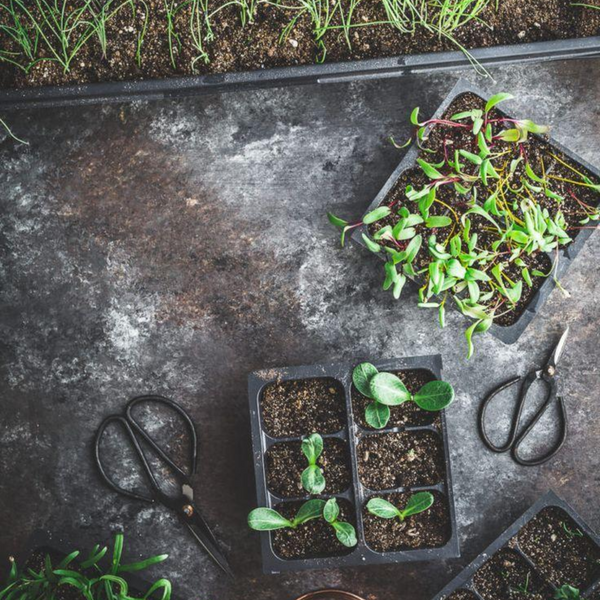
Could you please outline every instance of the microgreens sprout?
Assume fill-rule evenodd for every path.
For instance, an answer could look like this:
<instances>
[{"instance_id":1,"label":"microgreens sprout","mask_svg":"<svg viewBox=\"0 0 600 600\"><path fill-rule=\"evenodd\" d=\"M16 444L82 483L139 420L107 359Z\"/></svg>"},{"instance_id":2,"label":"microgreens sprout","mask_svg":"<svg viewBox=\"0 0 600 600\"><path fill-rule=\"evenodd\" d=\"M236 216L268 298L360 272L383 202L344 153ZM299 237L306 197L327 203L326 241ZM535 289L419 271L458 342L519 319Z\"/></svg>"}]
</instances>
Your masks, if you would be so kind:
<instances>
[{"instance_id":1,"label":"microgreens sprout","mask_svg":"<svg viewBox=\"0 0 600 600\"><path fill-rule=\"evenodd\" d=\"M572 586L568 585L564 585L555 591L554 600L578 600L581 598L580 591L576 588Z\"/></svg>"},{"instance_id":2,"label":"microgreens sprout","mask_svg":"<svg viewBox=\"0 0 600 600\"><path fill-rule=\"evenodd\" d=\"M251 529L259 531L270 531L288 528L295 529L300 525L321 517L325 506L325 501L318 499L311 499L304 503L299 509L296 515L292 520L288 520L275 510L268 508L259 508L252 510L248 517L248 524Z\"/></svg>"},{"instance_id":3,"label":"microgreens sprout","mask_svg":"<svg viewBox=\"0 0 600 600\"><path fill-rule=\"evenodd\" d=\"M511 591L517 592L526 595L530 595L531 593L529 590L531 575L529 571L526 575L525 581L523 584L512 587L511 586Z\"/></svg>"},{"instance_id":4,"label":"microgreens sprout","mask_svg":"<svg viewBox=\"0 0 600 600\"><path fill-rule=\"evenodd\" d=\"M338 541L347 547L353 547L357 545L357 540L355 528L349 523L339 521L340 508L335 498L331 498L326 503L323 510L323 517L327 523L331 525L335 531Z\"/></svg>"},{"instance_id":5,"label":"microgreens sprout","mask_svg":"<svg viewBox=\"0 0 600 600\"><path fill-rule=\"evenodd\" d=\"M342 230L342 244L348 231L364 225L369 229L361 236L369 251L385 256L383 290L391 289L395 298L399 298L408 277L421 282L418 307L438 310L440 326L444 327L448 299L452 299L462 313L474 322L465 331L469 359L474 352L473 337L488 330L501 317L515 311L536 284L534 279L552 276L558 287L562 289L557 279L559 250L572 242L573 222L582 225L600 223L600 207L581 200L581 190L600 194L600 185L552 151L541 157L529 158L530 134L542 135L549 129L532 121L508 118L495 110L499 104L512 98L511 94L501 93L491 97L483 107L463 111L444 118L420 119L418 107L412 111L410 119L415 128L413 139L422 151L416 163L427 182L421 185L407 184L402 197L369 212L361 222L351 224L331 214L328 220ZM443 140L437 162L423 158L436 151L427 146L435 129ZM536 256L555 256L553 266L548 273L535 268ZM449 133L460 131L457 142ZM567 198L577 208L565 207ZM453 199L451 204L444 200L449 193ZM378 406L378 411L385 417L386 410Z\"/></svg>"},{"instance_id":6,"label":"microgreens sprout","mask_svg":"<svg viewBox=\"0 0 600 600\"><path fill-rule=\"evenodd\" d=\"M402 522L409 517L423 512L429 509L434 504L434 496L429 492L417 492L411 496L403 509L398 508L387 500L380 498L371 498L367 504L367 510L372 514L380 518L387 519L393 519L397 518Z\"/></svg>"},{"instance_id":7,"label":"microgreens sprout","mask_svg":"<svg viewBox=\"0 0 600 600\"><path fill-rule=\"evenodd\" d=\"M366 406L365 421L373 428L380 429L386 426L391 416L390 408L412 400L423 410L435 412L443 409L450 405L454 399L454 391L451 385L446 382L437 380L426 383L413 396L408 390L400 378L391 373L381 372L373 365L369 363L361 363L354 368L352 376L354 384L360 393L373 401Z\"/></svg>"},{"instance_id":8,"label":"microgreens sprout","mask_svg":"<svg viewBox=\"0 0 600 600\"><path fill-rule=\"evenodd\" d=\"M568 536L568 537L572 539L576 537L583 537L583 533L579 528L573 529L575 530L570 529L566 523L561 521L561 525L563 529Z\"/></svg>"},{"instance_id":9,"label":"microgreens sprout","mask_svg":"<svg viewBox=\"0 0 600 600\"><path fill-rule=\"evenodd\" d=\"M318 494L322 493L325 487L326 483L322 470L317 464L317 462L323 451L323 439L319 434L315 433L303 440L301 445L302 451L308 461L308 466L303 472L301 478L302 484L305 490L312 494Z\"/></svg>"}]
</instances>

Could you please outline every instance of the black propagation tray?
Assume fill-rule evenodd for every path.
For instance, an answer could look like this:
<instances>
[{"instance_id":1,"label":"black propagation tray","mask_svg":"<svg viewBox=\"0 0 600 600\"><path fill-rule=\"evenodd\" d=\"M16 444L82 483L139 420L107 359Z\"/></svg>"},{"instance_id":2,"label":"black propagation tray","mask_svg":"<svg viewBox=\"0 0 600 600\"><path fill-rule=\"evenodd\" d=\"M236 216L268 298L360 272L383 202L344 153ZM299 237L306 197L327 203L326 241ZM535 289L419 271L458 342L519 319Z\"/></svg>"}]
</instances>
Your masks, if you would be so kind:
<instances>
[{"instance_id":1,"label":"black propagation tray","mask_svg":"<svg viewBox=\"0 0 600 600\"><path fill-rule=\"evenodd\" d=\"M336 438L345 442L349 449L352 482L350 488L344 493L321 497L326 498L334 496L345 499L353 505L358 543L352 551L343 555L300 559L283 559L274 552L271 536L268 532L261 532L263 571L267 574L275 574L286 571L439 560L460 557L446 422L444 411L439 414L439 430L435 425L392 427L376 430L363 429L354 421L351 394L353 368L362 361L341 363L267 369L250 373L248 383L252 438L257 496L257 506L270 508L283 503L309 499L308 495L302 498L282 499L272 494L267 488L265 458L267 450L277 442L301 441L302 437L273 438L264 431L260 408L262 393L269 384L276 382L319 378L334 379L344 387L346 407L346 425L338 434L323 435L324 438ZM447 502L451 530L449 539L444 546L437 548L410 549L402 551L380 552L374 551L366 544L363 529L362 507L372 495L418 490L436 491L444 495ZM358 471L357 448L359 440L367 436L400 431L434 431L442 440L445 469L444 481L436 485L373 491L367 490L360 482ZM422 369L432 372L437 380L442 378L442 360L440 355L370 361L381 371L396 371Z\"/></svg>"},{"instance_id":2,"label":"black propagation tray","mask_svg":"<svg viewBox=\"0 0 600 600\"><path fill-rule=\"evenodd\" d=\"M84 548L67 537L60 534L55 534L47 530L41 529L36 529L29 537L24 548L15 558L16 563L19 570L25 565L34 552L39 551L43 553L63 557L76 550L80 551L79 558L84 558L91 548ZM130 590L142 598L152 584L146 581L138 575L134 573L127 573L124 578L129 585ZM112 554L112 546L114 538L105 543L108 547L108 552L100 562L108 567ZM130 563L135 561L130 557L125 562ZM171 600L179 600L172 593Z\"/></svg>"},{"instance_id":3,"label":"black propagation tray","mask_svg":"<svg viewBox=\"0 0 600 600\"><path fill-rule=\"evenodd\" d=\"M556 587L547 578L540 574L536 565L519 546L515 538L521 529L533 518L546 508L555 507L565 512L577 525L581 532L590 539L595 546L600 548L600 538L582 519L568 503L563 500L553 492L549 492L543 496L499 537L489 546L439 593L432 600L448 600L452 593L460 591L467 591L472 593L477 600L483 600L473 582L473 578L479 569L500 550L507 548L517 553L540 578L540 581L545 582L555 591ZM583 598L589 598L595 591L600 590L600 576L585 590L580 590ZM569 584L565 582L560 585Z\"/></svg>"},{"instance_id":4,"label":"black propagation tray","mask_svg":"<svg viewBox=\"0 0 600 600\"><path fill-rule=\"evenodd\" d=\"M136 81L96 83L75 85L0 90L0 108L54 107L72 105L141 100L158 100L217 92L269 87L279 87L303 84L325 84L401 76L426 72L450 70L460 68L472 68L473 60L486 67L519 63L530 63L600 56L600 35L591 37L498 46L469 50L470 57L459 51L437 52L335 63L295 66L243 72Z\"/></svg>"},{"instance_id":5,"label":"black propagation tray","mask_svg":"<svg viewBox=\"0 0 600 600\"><path fill-rule=\"evenodd\" d=\"M511 344L517 341L549 297L556 285L555 277L547 277L516 322L508 326L492 325L489 332L506 344ZM403 172L416 166L416 160L419 156L419 148L413 144L365 212L366 214L383 203ZM554 271L557 280L564 276L573 261L595 230L591 228L580 230L574 241L558 251L558 266ZM460 79L431 118L440 118L456 98L466 93L472 93L486 100L491 96L472 83L462 79ZM548 142L558 150L591 174L591 176L600 179L600 169L593 166L569 149L551 137L543 137L535 135L533 136ZM368 234L368 228L364 225L354 230L351 238L360 245L365 246L362 234ZM556 259L556 254L547 254L553 264ZM385 256L379 255L380 259L385 260ZM498 112L504 115L504 112L495 108ZM511 114L512 118L519 118Z\"/></svg>"}]
</instances>

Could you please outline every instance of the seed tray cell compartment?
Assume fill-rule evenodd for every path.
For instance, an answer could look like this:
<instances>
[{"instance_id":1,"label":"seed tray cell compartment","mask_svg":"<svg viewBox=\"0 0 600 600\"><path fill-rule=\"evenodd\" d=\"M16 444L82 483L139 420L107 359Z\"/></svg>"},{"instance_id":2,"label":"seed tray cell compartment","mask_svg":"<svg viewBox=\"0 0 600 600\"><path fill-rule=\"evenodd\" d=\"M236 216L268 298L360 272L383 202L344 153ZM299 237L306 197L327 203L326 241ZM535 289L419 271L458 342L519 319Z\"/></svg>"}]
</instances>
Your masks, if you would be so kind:
<instances>
[{"instance_id":1,"label":"seed tray cell compartment","mask_svg":"<svg viewBox=\"0 0 600 600\"><path fill-rule=\"evenodd\" d=\"M554 277L547 277L532 297L520 316L513 324L504 326L494 323L488 331L507 345L517 341L549 297L556 284ZM364 215L383 204L395 187L398 180L407 172L418 167L416 160L421 155L417 145L413 143L402 160L366 210ZM553 272L559 281L566 273L572 263L594 230L590 229L582 229L568 246L559 250L558 266ZM441 118L456 99L465 94L471 93L486 101L491 96L473 83L460 79L431 118L434 119ZM532 133L531 138L545 141L584 172L588 173L593 178L600 180L600 170L589 163L550 136L544 138ZM365 247L362 235L368 235L368 227L363 225L354 230L351 236L352 240ZM554 264L554 254L548 254L547 258ZM384 252L377 255L381 260L385 260ZM502 109L495 109L502 114L506 114ZM413 294L414 290L407 290L408 294ZM511 119L520 117L510 114Z\"/></svg>"},{"instance_id":2,"label":"seed tray cell compartment","mask_svg":"<svg viewBox=\"0 0 600 600\"><path fill-rule=\"evenodd\" d=\"M269 369L252 373L249 377L249 398L257 496L257 506L273 508L293 500L280 498L269 491L267 484L266 453L276 444L283 442L298 442L310 433L321 433L318 428L295 437L279 438L271 437L265 430L261 402L265 388L274 382L283 382L310 379L334 379L344 387L345 425L338 433L323 435L324 439L337 439L347 444L349 455L352 482L349 489L342 493L320 495L324 500L333 497L346 499L353 506L358 545L346 552L342 547L339 555L284 559L277 555L273 546L274 532L260 532L264 572L268 574L297 570L407 562L423 560L441 560L459 556L459 545L453 494L445 414L440 412L434 425L392 427L380 430L367 430L358 426L355 420L352 402L352 370L361 360L353 362ZM447 542L443 546L378 552L369 547L365 541L362 510L369 498L386 492L399 493L430 490L443 496L447 502L449 534ZM415 486L394 488L376 493L365 488L360 482L358 474L357 444L363 439L382 434L400 432L427 432L439 436L443 456L444 472L440 482L431 486ZM392 372L420 370L430 371L436 379L441 379L442 362L440 355L371 361L380 371ZM306 500L311 496L307 494L293 501Z\"/></svg>"},{"instance_id":3,"label":"seed tray cell compartment","mask_svg":"<svg viewBox=\"0 0 600 600\"><path fill-rule=\"evenodd\" d=\"M557 588L566 584L573 585L572 581L564 581L554 582L549 579L541 564L525 550L519 541L519 537L547 510L555 510L563 512L582 534L580 539L584 539L593 548L593 552L600 554L600 538L582 519L569 504L551 491L536 502L527 512L514 523L438 594L432 600L463 600L454 593L466 590L474 594L478 600L495 600L489 596L485 596L485 591L480 589L483 570L499 553L508 551L518 556L520 561L528 565L534 576L543 582L544 588L550 590L552 595ZM600 565L598 565L592 577L580 591L583 598L596 599L594 595L600 587Z\"/></svg>"}]
</instances>

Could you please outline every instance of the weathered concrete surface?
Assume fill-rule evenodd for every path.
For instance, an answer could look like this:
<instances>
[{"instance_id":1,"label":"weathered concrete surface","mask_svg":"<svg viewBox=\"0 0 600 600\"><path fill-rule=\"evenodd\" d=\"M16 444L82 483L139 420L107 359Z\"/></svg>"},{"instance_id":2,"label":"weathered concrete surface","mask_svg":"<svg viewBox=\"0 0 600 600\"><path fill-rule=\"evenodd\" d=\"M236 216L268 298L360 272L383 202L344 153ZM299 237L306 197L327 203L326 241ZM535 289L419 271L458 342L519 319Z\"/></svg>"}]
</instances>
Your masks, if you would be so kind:
<instances>
[{"instance_id":1,"label":"weathered concrete surface","mask_svg":"<svg viewBox=\"0 0 600 600\"><path fill-rule=\"evenodd\" d=\"M156 103L14 113L3 115L32 146L26 148L0 137L2 222L2 383L0 451L0 559L18 550L36 527L70 532L81 545L108 538L112 529L125 528L130 554L170 552L170 561L153 572L171 577L181 598L287 600L318 586L339 586L383 600L427 600L548 487L566 496L596 528L600 525L598 429L599 266L600 236L594 235L563 282L571 298L556 292L518 344L508 348L490 336L479 340L476 358L465 363L464 320L454 311L444 332L437 329L434 314L421 313L408 293L398 304L381 290L378 260L354 246L341 250L324 216L327 209L348 217L358 216L392 171L401 154L384 141L390 133L405 138L409 111L416 104L431 113L459 75L441 74L373 82L258 91ZM245 516L254 502L245 375L256 368L367 356L384 357L442 352L446 376L458 389L458 400L448 415L463 558L443 564L404 565L270 577L261 576L258 536L245 530ZM102 485L92 465L89 444L102 416L120 409L129 396L156 391L181 400L200 428L202 460L196 490L202 508L226 546L239 579L232 585L222 579L175 519L161 509L123 501ZM563 364L563 387L572 425L567 446L557 459L542 468L524 469L484 451L474 427L478 402L491 385L540 363L567 322L573 331ZM517 93L512 109L553 125L555 136L593 163L600 164L600 61L495 69L493 89Z\"/></svg>"}]
</instances>

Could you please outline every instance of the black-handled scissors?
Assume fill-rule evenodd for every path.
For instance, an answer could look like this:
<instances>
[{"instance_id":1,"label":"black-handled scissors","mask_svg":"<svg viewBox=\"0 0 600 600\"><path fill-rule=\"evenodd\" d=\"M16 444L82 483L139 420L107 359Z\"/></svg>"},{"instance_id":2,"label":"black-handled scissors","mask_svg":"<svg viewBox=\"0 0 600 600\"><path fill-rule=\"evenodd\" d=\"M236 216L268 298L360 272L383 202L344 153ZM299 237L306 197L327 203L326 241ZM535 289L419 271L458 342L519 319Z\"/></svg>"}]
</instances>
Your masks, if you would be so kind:
<instances>
[{"instance_id":1,"label":"black-handled scissors","mask_svg":"<svg viewBox=\"0 0 600 600\"><path fill-rule=\"evenodd\" d=\"M487 396L480 408L478 423L481 436L486 446L493 452L500 453L511 451L512 458L519 464L525 466L537 466L545 463L558 453L566 441L568 426L566 408L562 397L558 396L558 388L557 379L559 378L557 366L564 349L569 330L568 326L554 350L550 359L543 369L530 371L525 377L515 377L496 388ZM486 413L490 403L496 395L522 380L522 382L507 442L501 446L497 446L490 440L485 427ZM560 433L555 445L540 457L529 459L522 458L519 453L519 447L548 409L558 400ZM543 381L547 388L547 396L544 402L531 418L528 424L520 432L520 423L528 392L532 384L538 380Z\"/></svg>"},{"instance_id":2,"label":"black-handled scissors","mask_svg":"<svg viewBox=\"0 0 600 600\"><path fill-rule=\"evenodd\" d=\"M95 460L102 477L110 488L122 495L150 503L157 501L178 514L189 529L194 537L218 566L232 578L233 573L226 559L219 549L218 544L204 519L193 501L193 490L190 479L196 473L197 459L197 435L195 425L187 413L179 404L163 396L146 395L133 398L127 405L124 415L113 415L106 417L97 430L94 447ZM153 403L163 405L173 410L183 419L190 437L190 453L189 468L185 471L171 459L134 418L132 411L137 405ZM152 495L148 496L120 487L108 475L100 457L100 444L106 428L113 423L122 426L148 479ZM140 444L140 440L147 444L171 470L181 490L179 495L175 497L165 494L161 488Z\"/></svg>"}]
</instances>

